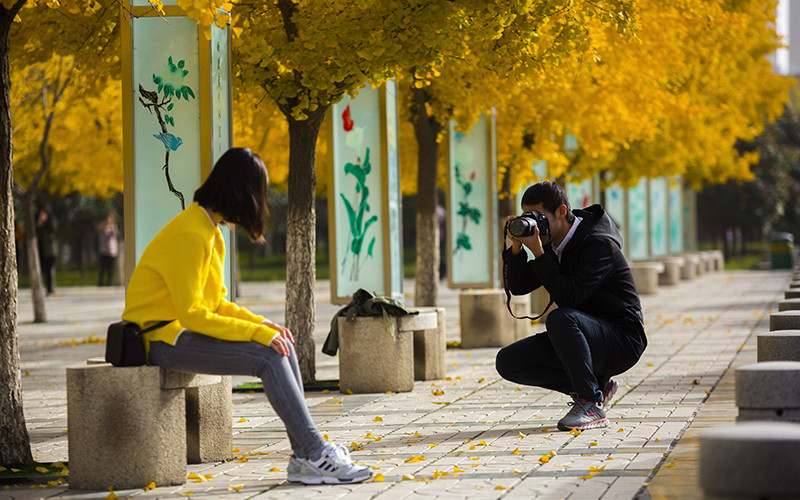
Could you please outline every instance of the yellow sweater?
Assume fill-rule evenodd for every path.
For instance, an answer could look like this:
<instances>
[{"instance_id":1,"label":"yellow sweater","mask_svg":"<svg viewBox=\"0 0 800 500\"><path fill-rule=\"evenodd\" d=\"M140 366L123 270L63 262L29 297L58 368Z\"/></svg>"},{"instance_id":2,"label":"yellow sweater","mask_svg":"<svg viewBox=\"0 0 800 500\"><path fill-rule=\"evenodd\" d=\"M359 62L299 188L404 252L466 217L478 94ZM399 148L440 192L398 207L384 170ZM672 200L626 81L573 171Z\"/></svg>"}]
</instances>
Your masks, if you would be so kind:
<instances>
[{"instance_id":1,"label":"yellow sweater","mask_svg":"<svg viewBox=\"0 0 800 500\"><path fill-rule=\"evenodd\" d=\"M145 328L164 320L176 320L165 326L144 334L149 349L149 342L163 341L173 345L179 333L185 329L223 340L242 342L254 341L267 345L278 332L260 323L266 319L225 299L227 292L224 282L224 241L221 233L202 206L194 203L164 226L147 246L135 268L127 288L125 308L122 318Z\"/></svg>"}]
</instances>

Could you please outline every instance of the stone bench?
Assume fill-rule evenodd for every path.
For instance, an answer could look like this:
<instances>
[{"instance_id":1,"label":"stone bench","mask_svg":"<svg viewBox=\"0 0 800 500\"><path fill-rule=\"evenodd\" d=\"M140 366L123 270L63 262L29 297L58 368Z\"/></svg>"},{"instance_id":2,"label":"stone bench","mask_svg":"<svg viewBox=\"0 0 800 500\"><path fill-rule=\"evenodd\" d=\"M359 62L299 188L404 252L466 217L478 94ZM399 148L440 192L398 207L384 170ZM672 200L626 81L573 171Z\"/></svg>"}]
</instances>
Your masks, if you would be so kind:
<instances>
[{"instance_id":1,"label":"stone bench","mask_svg":"<svg viewBox=\"0 0 800 500\"><path fill-rule=\"evenodd\" d=\"M800 311L789 310L772 313L770 315L770 331L783 330L800 330Z\"/></svg>"},{"instance_id":2,"label":"stone bench","mask_svg":"<svg viewBox=\"0 0 800 500\"><path fill-rule=\"evenodd\" d=\"M697 277L700 265L700 257L696 254L691 253L687 253L680 256L684 259L684 264L681 270L681 280L691 280Z\"/></svg>"},{"instance_id":3,"label":"stone bench","mask_svg":"<svg viewBox=\"0 0 800 500\"><path fill-rule=\"evenodd\" d=\"M720 250L712 250L707 252L711 258L712 266L712 271L720 272L724 270L724 253Z\"/></svg>"},{"instance_id":4,"label":"stone bench","mask_svg":"<svg viewBox=\"0 0 800 500\"><path fill-rule=\"evenodd\" d=\"M89 365L67 368L68 446L71 489L107 490L112 484L116 489L141 488L153 482L158 486L183 484L186 480L186 463L214 462L232 458L232 394L230 377L193 374L164 370L155 366L118 367L91 359Z\"/></svg>"},{"instance_id":5,"label":"stone bench","mask_svg":"<svg viewBox=\"0 0 800 500\"><path fill-rule=\"evenodd\" d=\"M739 411L736 421L773 420L789 422L800 422L800 361L766 361L739 367L735 372L735 400Z\"/></svg>"},{"instance_id":6,"label":"stone bench","mask_svg":"<svg viewBox=\"0 0 800 500\"><path fill-rule=\"evenodd\" d=\"M412 391L416 377L422 379L445 378L445 354L446 350L444 308L418 308L419 314L404 316L389 316L389 323L381 316L358 316L351 321L344 317L337 318L339 337L339 379L340 391L358 393Z\"/></svg>"},{"instance_id":7,"label":"stone bench","mask_svg":"<svg viewBox=\"0 0 800 500\"><path fill-rule=\"evenodd\" d=\"M765 333L761 333L757 335L757 362L770 361L800 361L800 330L778 330Z\"/></svg>"},{"instance_id":8,"label":"stone bench","mask_svg":"<svg viewBox=\"0 0 800 500\"><path fill-rule=\"evenodd\" d=\"M524 319L517 319L511 316L506 305L507 297L503 289L464 290L459 294L460 317L461 348L501 347L526 337L530 334L530 320ZM530 295L516 296L512 295L510 305L511 309L516 316L521 317L539 315L541 311L531 314Z\"/></svg>"},{"instance_id":9,"label":"stone bench","mask_svg":"<svg viewBox=\"0 0 800 500\"><path fill-rule=\"evenodd\" d=\"M800 298L793 298L791 299L786 299L778 302L778 311L800 310Z\"/></svg>"},{"instance_id":10,"label":"stone bench","mask_svg":"<svg viewBox=\"0 0 800 500\"><path fill-rule=\"evenodd\" d=\"M779 422L749 422L730 426L708 429L700 435L699 479L706 498L762 499L767 498L800 498L800 483L797 479L800 474L800 425Z\"/></svg>"},{"instance_id":11,"label":"stone bench","mask_svg":"<svg viewBox=\"0 0 800 500\"><path fill-rule=\"evenodd\" d=\"M786 289L784 292L784 296L786 299L799 298L800 298L800 289L793 289L789 288L791 289Z\"/></svg>"},{"instance_id":12,"label":"stone bench","mask_svg":"<svg viewBox=\"0 0 800 500\"><path fill-rule=\"evenodd\" d=\"M658 285L676 285L680 282L681 276L681 268L685 265L685 261L682 257L672 256L658 258L657 261L664 265L664 271L658 274Z\"/></svg>"},{"instance_id":13,"label":"stone bench","mask_svg":"<svg viewBox=\"0 0 800 500\"><path fill-rule=\"evenodd\" d=\"M659 275L664 272L665 268L664 264L660 262L650 261L642 261L638 262L633 262L630 266L637 292L640 294L653 294L657 293L659 279Z\"/></svg>"}]
</instances>

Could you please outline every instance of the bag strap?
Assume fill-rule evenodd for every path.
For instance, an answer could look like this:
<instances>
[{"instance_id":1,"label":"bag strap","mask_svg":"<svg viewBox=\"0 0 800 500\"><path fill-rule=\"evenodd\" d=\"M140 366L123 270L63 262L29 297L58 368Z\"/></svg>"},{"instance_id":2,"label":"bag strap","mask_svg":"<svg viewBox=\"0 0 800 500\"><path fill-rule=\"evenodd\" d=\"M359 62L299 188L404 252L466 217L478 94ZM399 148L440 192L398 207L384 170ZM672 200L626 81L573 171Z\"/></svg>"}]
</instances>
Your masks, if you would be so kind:
<instances>
[{"instance_id":1,"label":"bag strap","mask_svg":"<svg viewBox=\"0 0 800 500\"><path fill-rule=\"evenodd\" d=\"M165 321L161 321L156 324L149 327L143 330L138 330L137 335L141 335L148 332L162 327L165 326L173 321L174 320L167 320Z\"/></svg>"},{"instance_id":2,"label":"bag strap","mask_svg":"<svg viewBox=\"0 0 800 500\"><path fill-rule=\"evenodd\" d=\"M508 259L503 259L503 280L505 293L507 298L506 303L507 308L512 317L516 319L522 319L537 320L545 315L554 302L551 295L549 297L549 303L542 312L542 313L534 317L526 316L516 316L510 307L511 295L508 282L509 270L510 267ZM504 241L506 240L508 227L508 222L504 229Z\"/></svg>"}]
</instances>

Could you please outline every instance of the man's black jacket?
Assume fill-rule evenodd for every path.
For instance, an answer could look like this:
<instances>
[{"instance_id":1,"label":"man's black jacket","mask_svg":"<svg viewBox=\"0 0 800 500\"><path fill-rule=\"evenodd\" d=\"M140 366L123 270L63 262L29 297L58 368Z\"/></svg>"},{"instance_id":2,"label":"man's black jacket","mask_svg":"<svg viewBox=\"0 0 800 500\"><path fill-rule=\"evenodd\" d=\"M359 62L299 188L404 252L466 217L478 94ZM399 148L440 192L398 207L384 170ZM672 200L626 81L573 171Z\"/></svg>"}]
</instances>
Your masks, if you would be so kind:
<instances>
[{"instance_id":1,"label":"man's black jacket","mask_svg":"<svg viewBox=\"0 0 800 500\"><path fill-rule=\"evenodd\" d=\"M563 251L560 264L550 244L544 247L545 253L541 257L528 261L527 253L523 251L513 256L510 249L504 250L503 257L509 266L508 272L509 290L516 295L524 295L544 285L555 303L560 307L569 307L612 322L632 333L639 333L644 340L644 327L640 301L629 265L621 251L622 239L614 223L600 205L593 205L584 209L573 210L574 215L583 219Z\"/></svg>"}]
</instances>

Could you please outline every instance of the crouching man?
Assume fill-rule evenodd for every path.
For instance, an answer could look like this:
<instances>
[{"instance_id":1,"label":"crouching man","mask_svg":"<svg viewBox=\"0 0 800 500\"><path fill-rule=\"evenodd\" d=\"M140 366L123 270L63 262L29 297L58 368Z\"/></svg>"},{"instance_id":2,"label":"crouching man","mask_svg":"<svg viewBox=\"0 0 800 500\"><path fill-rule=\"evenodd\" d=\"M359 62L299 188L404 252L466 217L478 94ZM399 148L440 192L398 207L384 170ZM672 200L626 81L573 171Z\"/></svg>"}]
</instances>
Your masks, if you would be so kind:
<instances>
[{"instance_id":1,"label":"crouching man","mask_svg":"<svg viewBox=\"0 0 800 500\"><path fill-rule=\"evenodd\" d=\"M546 331L520 340L501 349L496 356L496 369L503 378L516 383L541 387L570 395L572 408L558 423L558 428L564 430L606 427L608 423L605 412L618 386L611 377L629 370L639 359L647 344L640 301L629 266L621 251L622 239L614 223L599 204L572 211L565 192L557 183L546 181L531 186L523 195L522 211L538 211L539 224L530 224L529 234L517 237L510 234L511 246L503 252L509 290L516 295L528 294L543 285L558 308L550 312L546 320ZM535 258L529 261L523 245L530 249ZM509 222L517 217L508 216Z\"/></svg>"}]
</instances>

